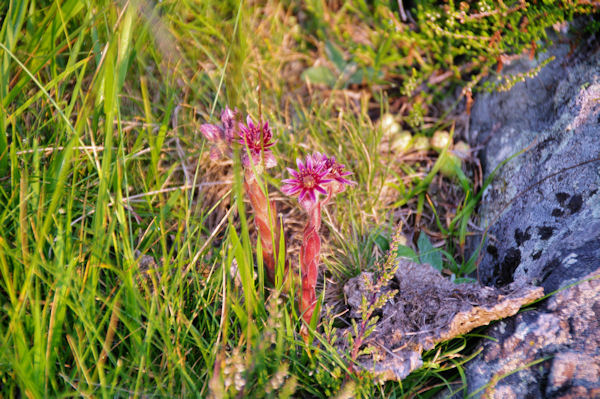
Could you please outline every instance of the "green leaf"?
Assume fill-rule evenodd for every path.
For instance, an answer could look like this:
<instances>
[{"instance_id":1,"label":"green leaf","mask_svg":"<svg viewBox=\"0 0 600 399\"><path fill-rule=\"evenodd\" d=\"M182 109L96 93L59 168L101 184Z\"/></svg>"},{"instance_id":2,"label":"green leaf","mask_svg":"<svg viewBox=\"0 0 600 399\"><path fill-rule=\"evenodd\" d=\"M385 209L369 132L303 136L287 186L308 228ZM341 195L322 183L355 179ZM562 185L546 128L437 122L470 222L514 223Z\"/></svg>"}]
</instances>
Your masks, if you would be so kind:
<instances>
[{"instance_id":1,"label":"green leaf","mask_svg":"<svg viewBox=\"0 0 600 399\"><path fill-rule=\"evenodd\" d=\"M347 64L341 51L336 45L329 41L327 41L325 45L325 51L330 61L334 64L338 71L343 71Z\"/></svg>"},{"instance_id":2,"label":"green leaf","mask_svg":"<svg viewBox=\"0 0 600 399\"><path fill-rule=\"evenodd\" d=\"M374 242L377 246L382 252L386 252L389 250L390 244L389 239L384 235L380 233L374 236L373 240Z\"/></svg>"},{"instance_id":3,"label":"green leaf","mask_svg":"<svg viewBox=\"0 0 600 399\"><path fill-rule=\"evenodd\" d=\"M349 76L347 83L350 84L362 84L365 77L364 71L361 69L359 69Z\"/></svg>"},{"instance_id":4,"label":"green leaf","mask_svg":"<svg viewBox=\"0 0 600 399\"><path fill-rule=\"evenodd\" d=\"M326 67L322 66L317 66L315 67L311 67L305 70L301 75L302 79L307 80L311 83L318 84L323 84L332 87L335 85L337 79L331 70Z\"/></svg>"},{"instance_id":5,"label":"green leaf","mask_svg":"<svg viewBox=\"0 0 600 399\"><path fill-rule=\"evenodd\" d=\"M458 284L462 283L466 283L473 284L477 283L477 280L473 278L467 277L459 277L454 280L454 283Z\"/></svg>"},{"instance_id":6,"label":"green leaf","mask_svg":"<svg viewBox=\"0 0 600 399\"><path fill-rule=\"evenodd\" d=\"M414 250L407 246L402 245L398 245L397 253L397 257L402 257L407 258L415 262L418 260L418 257Z\"/></svg>"},{"instance_id":7,"label":"green leaf","mask_svg":"<svg viewBox=\"0 0 600 399\"><path fill-rule=\"evenodd\" d=\"M417 244L419 251L419 258L421 263L427 263L431 265L438 270L441 271L443 267L443 262L441 252L439 249L434 248L431 242L425 233L421 232L419 236Z\"/></svg>"}]
</instances>

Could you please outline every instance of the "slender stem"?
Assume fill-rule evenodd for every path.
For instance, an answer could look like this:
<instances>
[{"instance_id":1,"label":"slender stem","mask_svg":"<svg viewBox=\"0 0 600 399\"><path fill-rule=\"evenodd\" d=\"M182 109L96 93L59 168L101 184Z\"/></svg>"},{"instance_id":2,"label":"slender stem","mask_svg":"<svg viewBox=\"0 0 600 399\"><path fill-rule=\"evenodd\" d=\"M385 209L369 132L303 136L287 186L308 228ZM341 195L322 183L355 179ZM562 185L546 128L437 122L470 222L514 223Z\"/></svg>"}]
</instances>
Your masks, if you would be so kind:
<instances>
[{"instance_id":1,"label":"slender stem","mask_svg":"<svg viewBox=\"0 0 600 399\"><path fill-rule=\"evenodd\" d=\"M246 171L244 184L245 190L253 210L255 223L261 243L263 259L267 275L271 282L275 282L275 267L277 258L274 243L279 243L279 224L276 218L276 207L274 201L269 201L261 189L256 179L256 177L252 171Z\"/></svg>"},{"instance_id":2,"label":"slender stem","mask_svg":"<svg viewBox=\"0 0 600 399\"><path fill-rule=\"evenodd\" d=\"M304 231L303 240L300 255L302 282L302 293L300 303L300 311L303 315L303 319L309 324L313 315L316 303L316 286L320 253L320 241L319 230L321 222L321 205L318 201L309 211L309 219Z\"/></svg>"}]
</instances>

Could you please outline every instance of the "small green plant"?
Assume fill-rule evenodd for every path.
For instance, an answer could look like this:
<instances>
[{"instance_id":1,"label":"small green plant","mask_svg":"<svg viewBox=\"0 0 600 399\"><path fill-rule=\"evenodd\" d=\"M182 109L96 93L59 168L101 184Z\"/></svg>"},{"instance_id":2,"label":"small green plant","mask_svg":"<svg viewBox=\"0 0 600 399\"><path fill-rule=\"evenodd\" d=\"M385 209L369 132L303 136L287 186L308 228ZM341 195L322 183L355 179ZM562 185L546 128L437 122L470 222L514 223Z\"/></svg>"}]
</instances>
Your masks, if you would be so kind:
<instances>
[{"instance_id":1,"label":"small green plant","mask_svg":"<svg viewBox=\"0 0 600 399\"><path fill-rule=\"evenodd\" d=\"M332 88L347 88L350 84L358 85L367 82L372 83L380 80L383 76L382 71L377 72L371 67L360 67L355 61L347 61L339 47L330 41L325 41L325 51L332 66L333 70L326 66L313 66L304 70L302 74L302 78L313 84L322 84Z\"/></svg>"},{"instance_id":2,"label":"small green plant","mask_svg":"<svg viewBox=\"0 0 600 399\"><path fill-rule=\"evenodd\" d=\"M397 290L386 290L385 287L388 287L398 268L397 258L395 255L399 248L399 243L402 237L399 229L392 240L386 261L377 268L372 281L370 276L366 274L363 275L366 294L363 297L358 312L361 320L359 324L352 318L352 334L348 335L349 346L350 350L349 357L351 371L356 371L355 367L359 356L371 353L373 349L369 346L363 347L365 341L373 331L379 318L373 315L376 311L380 309L392 298L397 294Z\"/></svg>"},{"instance_id":3,"label":"small green plant","mask_svg":"<svg viewBox=\"0 0 600 399\"><path fill-rule=\"evenodd\" d=\"M415 131L423 127L424 118L435 115L431 105L438 100L452 95L457 87L465 88L464 94L479 91L484 77L490 76L493 83L485 83L484 89L506 90L516 83L537 74L540 68L510 76L500 75L506 64L523 55L533 58L546 49L552 42L549 38L548 31L570 21L577 15L592 15L600 10L599 3L584 0L570 1L480 0L448 1L430 0L415 2L413 7L399 9L401 2L377 0L342 6L336 11L350 19L346 30L338 30L325 24L319 25L318 33L330 43L335 41L339 46L325 45L325 54L340 71L344 70L344 58L339 55L345 51L360 62L363 70L381 71L384 81L388 82L386 90L392 92L396 90L410 99L402 116L405 123ZM331 86L338 78L324 66L307 69L304 74ZM358 41L349 32L360 22L366 21L373 29L368 38ZM581 28L588 38L592 31L597 32L599 24L595 21L590 21ZM307 11L316 16L325 12L315 5L307 5Z\"/></svg>"}]
</instances>

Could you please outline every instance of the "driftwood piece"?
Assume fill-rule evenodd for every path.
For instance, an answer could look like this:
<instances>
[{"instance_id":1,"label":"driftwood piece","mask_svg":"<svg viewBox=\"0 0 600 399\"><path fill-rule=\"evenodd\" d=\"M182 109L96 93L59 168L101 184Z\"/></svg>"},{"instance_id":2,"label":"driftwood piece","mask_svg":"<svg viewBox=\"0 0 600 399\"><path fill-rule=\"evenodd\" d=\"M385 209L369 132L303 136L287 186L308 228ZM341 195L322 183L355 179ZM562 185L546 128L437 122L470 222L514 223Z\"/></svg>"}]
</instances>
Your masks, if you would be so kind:
<instances>
[{"instance_id":1,"label":"driftwood piece","mask_svg":"<svg viewBox=\"0 0 600 399\"><path fill-rule=\"evenodd\" d=\"M397 289L398 293L384 306L375 330L368 338L366 343L375 349L372 354L359 359L365 368L370 370L383 380L400 380L422 365L421 353L434 347L437 343L442 342L466 333L477 327L489 324L492 321L515 315L521 307L530 303L543 296L543 288L515 282L503 288L495 288L466 283L456 284L443 276L429 264L419 264L402 259L396 272L395 277L387 289ZM358 305L365 294L364 279L373 277L369 274L364 274L350 280L344 288L351 311L351 316L357 316Z\"/></svg>"}]
</instances>

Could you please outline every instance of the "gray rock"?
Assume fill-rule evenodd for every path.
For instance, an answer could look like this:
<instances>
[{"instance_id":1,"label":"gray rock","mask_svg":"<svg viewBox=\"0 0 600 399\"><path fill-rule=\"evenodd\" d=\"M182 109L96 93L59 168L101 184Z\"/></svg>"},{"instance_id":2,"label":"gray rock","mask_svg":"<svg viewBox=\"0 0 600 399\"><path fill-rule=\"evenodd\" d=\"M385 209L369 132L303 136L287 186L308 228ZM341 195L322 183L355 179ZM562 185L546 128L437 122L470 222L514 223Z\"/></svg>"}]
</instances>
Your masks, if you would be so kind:
<instances>
[{"instance_id":1,"label":"gray rock","mask_svg":"<svg viewBox=\"0 0 600 399\"><path fill-rule=\"evenodd\" d=\"M470 138L472 144L483 146L481 157L486 176L512 154L529 147L527 151L502 166L485 193L480 210L482 226L490 229L479 271L481 283L503 286L514 281L530 282L544 287L544 292L549 293L585 278L600 275L600 55L598 49L579 53L579 59L570 59L568 43L551 48L547 56L557 57L534 78L517 84L508 92L480 95L472 108ZM596 280L560 292L537 310L525 312L492 328L489 334L499 339L498 343L485 342L483 354L466 367L471 392L490 382L493 387L486 391L491 397L600 397L598 318L600 314L600 283ZM548 359L502 378L507 373L517 370L538 359ZM513 68L532 67L525 61Z\"/></svg>"},{"instance_id":2,"label":"gray rock","mask_svg":"<svg viewBox=\"0 0 600 399\"><path fill-rule=\"evenodd\" d=\"M552 296L542 308L523 312L512 318L507 319L497 324L485 333L497 341L487 340L482 344L483 350L481 355L467 365L466 373L469 392L479 391L482 396L488 398L528 397L537 398L571 397L576 398L600 398L600 313L600 268L586 277L593 279L578 284Z\"/></svg>"},{"instance_id":3,"label":"gray rock","mask_svg":"<svg viewBox=\"0 0 600 399\"><path fill-rule=\"evenodd\" d=\"M522 306L529 304L543 296L542 288L514 283L502 288L483 287L476 284L455 284L428 264L420 264L401 258L398 262L398 268L391 282L376 292L371 292L368 287L373 281L373 273L364 273L348 281L344 288L350 310L350 316L354 318L360 317L359 309L364 297L373 300L389 292L389 298L382 308L380 317L373 332L364 343L371 348L370 353L358 359L366 369L370 370L382 380L401 380L414 370L422 366L421 352L432 349L436 344L466 333L477 327L489 324L491 321L501 319L516 314ZM342 333L353 334L354 329L350 328Z\"/></svg>"},{"instance_id":4,"label":"gray rock","mask_svg":"<svg viewBox=\"0 0 600 399\"><path fill-rule=\"evenodd\" d=\"M536 78L518 84L509 92L480 96L472 109L471 140L478 145L485 145L482 160L487 174L513 154L530 146L528 151L505 164L485 192L480 211L483 226L491 225L490 234L479 270L483 284L505 285L519 278L540 283L547 293L558 288L564 280L579 278L594 269L600 252L600 54L590 54L587 60L572 66L563 66L565 48L559 46L550 53L558 57L540 72Z\"/></svg>"}]
</instances>

